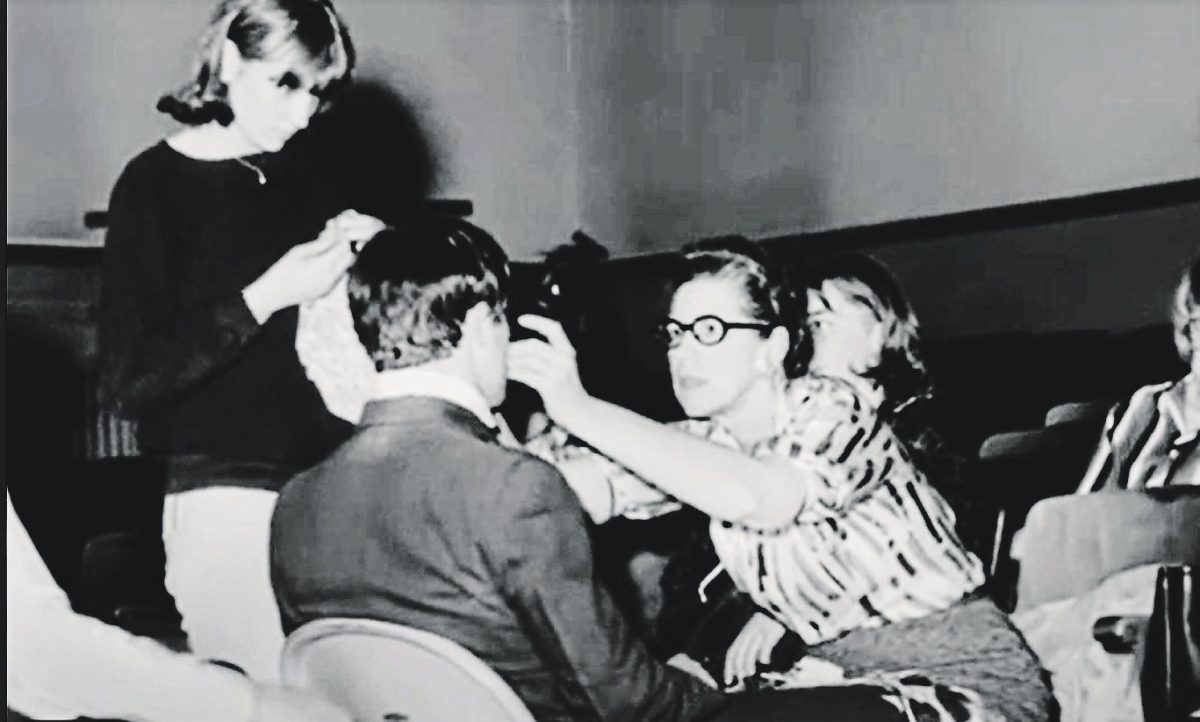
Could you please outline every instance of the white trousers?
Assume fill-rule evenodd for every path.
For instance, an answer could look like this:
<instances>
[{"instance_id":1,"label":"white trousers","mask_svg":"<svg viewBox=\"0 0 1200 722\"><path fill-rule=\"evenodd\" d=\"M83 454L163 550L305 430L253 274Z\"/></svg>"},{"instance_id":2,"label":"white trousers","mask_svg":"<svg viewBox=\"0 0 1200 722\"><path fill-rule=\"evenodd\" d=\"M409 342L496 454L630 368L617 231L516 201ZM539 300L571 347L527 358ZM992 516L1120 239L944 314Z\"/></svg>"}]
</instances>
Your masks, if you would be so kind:
<instances>
[{"instance_id":1,"label":"white trousers","mask_svg":"<svg viewBox=\"0 0 1200 722\"><path fill-rule=\"evenodd\" d=\"M166 556L165 586L175 600L192 651L200 657L234 663L256 681L277 682L284 636L270 580L269 565L269 525L278 494L267 490L218 486L167 495L164 502L163 534Z\"/></svg>"}]
</instances>

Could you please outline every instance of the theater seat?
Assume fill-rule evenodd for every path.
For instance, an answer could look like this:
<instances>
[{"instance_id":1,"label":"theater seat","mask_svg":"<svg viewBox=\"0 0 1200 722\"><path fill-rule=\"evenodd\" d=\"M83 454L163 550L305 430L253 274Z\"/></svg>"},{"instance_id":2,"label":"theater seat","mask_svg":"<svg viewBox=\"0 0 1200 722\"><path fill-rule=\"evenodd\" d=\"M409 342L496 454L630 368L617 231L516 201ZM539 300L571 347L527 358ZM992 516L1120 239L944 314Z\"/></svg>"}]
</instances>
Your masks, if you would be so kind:
<instances>
[{"instance_id":1,"label":"theater seat","mask_svg":"<svg viewBox=\"0 0 1200 722\"><path fill-rule=\"evenodd\" d=\"M1044 423L1047 427L1064 423L1081 422L1089 423L1095 426L1098 434L1105 417L1113 404L1108 400L1099 399L1095 400L1079 401L1060 404L1053 407L1047 412Z\"/></svg>"},{"instance_id":2,"label":"theater seat","mask_svg":"<svg viewBox=\"0 0 1200 722\"><path fill-rule=\"evenodd\" d=\"M493 670L457 643L428 632L377 620L331 618L308 623L288 636L282 656L282 678L286 684L314 690L350 712L358 722L437 722L447 720L475 720L481 722L533 722L533 718L519 698Z\"/></svg>"},{"instance_id":3,"label":"theater seat","mask_svg":"<svg viewBox=\"0 0 1200 722\"><path fill-rule=\"evenodd\" d=\"M80 576L74 601L75 609L138 635L153 637L173 648L185 648L186 640L181 628L181 619L163 582L165 559L161 537L140 531L126 530L95 535L84 544Z\"/></svg>"},{"instance_id":4,"label":"theater seat","mask_svg":"<svg viewBox=\"0 0 1200 722\"><path fill-rule=\"evenodd\" d=\"M973 474L976 493L997 510L989 567L994 599L1009 612L1015 602L1015 567L1008 551L1014 532L1021 527L1030 508L1043 499L1073 493L1078 485L1096 442L1098 431L1087 422L1073 421L1036 429L1000 433L987 438L981 445Z\"/></svg>"}]
</instances>

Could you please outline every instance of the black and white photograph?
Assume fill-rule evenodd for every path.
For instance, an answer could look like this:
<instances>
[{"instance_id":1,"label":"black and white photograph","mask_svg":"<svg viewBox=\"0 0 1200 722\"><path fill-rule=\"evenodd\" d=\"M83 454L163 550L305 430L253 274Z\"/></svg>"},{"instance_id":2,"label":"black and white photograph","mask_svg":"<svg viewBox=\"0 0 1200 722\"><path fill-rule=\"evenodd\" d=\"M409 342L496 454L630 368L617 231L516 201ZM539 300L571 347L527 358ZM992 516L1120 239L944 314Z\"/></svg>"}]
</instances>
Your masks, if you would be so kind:
<instances>
[{"instance_id":1,"label":"black and white photograph","mask_svg":"<svg viewBox=\"0 0 1200 722\"><path fill-rule=\"evenodd\" d=\"M1186 722L1200 713L1200 0L7 0L7 214L3 453L7 511L7 719L109 722Z\"/></svg>"}]
</instances>

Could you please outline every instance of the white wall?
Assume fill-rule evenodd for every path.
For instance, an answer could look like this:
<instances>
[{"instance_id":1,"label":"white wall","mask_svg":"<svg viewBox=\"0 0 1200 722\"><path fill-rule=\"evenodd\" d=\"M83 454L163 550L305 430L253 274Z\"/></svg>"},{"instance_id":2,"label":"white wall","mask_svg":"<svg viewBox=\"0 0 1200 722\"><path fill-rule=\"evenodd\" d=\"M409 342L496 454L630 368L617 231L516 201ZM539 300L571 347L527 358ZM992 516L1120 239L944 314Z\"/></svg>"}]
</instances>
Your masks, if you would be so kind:
<instances>
[{"instance_id":1,"label":"white wall","mask_svg":"<svg viewBox=\"0 0 1200 722\"><path fill-rule=\"evenodd\" d=\"M601 239L629 251L671 247L686 237L737 231L754 236L845 226L1116 189L1200 175L1200 3L1190 0L1140 2L1133 0L752 0L670 0L658 3L573 1L578 13L583 225Z\"/></svg>"},{"instance_id":2,"label":"white wall","mask_svg":"<svg viewBox=\"0 0 1200 722\"><path fill-rule=\"evenodd\" d=\"M475 200L477 221L490 229L520 258L530 258L582 226L619 254L674 248L686 237L733 230L756 236L858 224L1126 187L1200 175L1200 2L1192 0L577 0L338 0L360 46L362 76L381 80L405 94L426 120L443 169L440 195ZM160 93L183 77L189 51L212 0L10 0L8 4L8 235L80 236L82 211L105 207L110 187L125 160L170 127L151 107Z\"/></svg>"},{"instance_id":3,"label":"white wall","mask_svg":"<svg viewBox=\"0 0 1200 722\"><path fill-rule=\"evenodd\" d=\"M361 77L380 81L403 93L424 119L441 168L439 196L471 199L476 205L475 220L493 232L517 257L530 257L565 240L576 227L576 152L572 82L568 68L567 7L562 0L339 0L338 6L350 27L359 51ZM83 211L105 208L112 185L127 159L171 128L169 120L152 109L160 94L185 79L191 50L214 2L210 0L10 0L8 10L8 236L80 236Z\"/></svg>"}]
</instances>

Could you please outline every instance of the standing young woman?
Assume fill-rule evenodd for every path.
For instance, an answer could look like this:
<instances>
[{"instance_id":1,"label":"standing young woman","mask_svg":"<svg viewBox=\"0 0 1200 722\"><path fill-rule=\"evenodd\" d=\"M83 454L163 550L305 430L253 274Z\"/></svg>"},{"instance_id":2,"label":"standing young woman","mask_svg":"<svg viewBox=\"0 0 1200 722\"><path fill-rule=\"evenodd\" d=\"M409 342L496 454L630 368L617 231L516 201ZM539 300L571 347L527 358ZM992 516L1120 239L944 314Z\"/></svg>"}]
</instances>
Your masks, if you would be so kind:
<instances>
[{"instance_id":1,"label":"standing young woman","mask_svg":"<svg viewBox=\"0 0 1200 722\"><path fill-rule=\"evenodd\" d=\"M118 413L138 418L143 452L168 458L168 477L163 519L168 589L174 596L194 653L235 664L256 679L275 680L283 637L268 574L268 527L278 489L293 473L329 452L349 429L327 412L295 354L296 305L326 293L351 265L355 246L383 227L380 221L348 210L318 170L288 141L307 126L320 104L349 78L355 55L345 26L328 0L224 0L200 40L192 79L157 105L186 128L141 152L124 168L110 199L101 308L102 387Z\"/></svg>"},{"instance_id":2,"label":"standing young woman","mask_svg":"<svg viewBox=\"0 0 1200 722\"><path fill-rule=\"evenodd\" d=\"M962 547L953 530L953 514L912 462L890 427L849 381L816 373L795 376L803 336L783 279L757 247L743 239L701 246L686 254L663 331L674 391L689 420L669 427L589 396L580 384L571 347L554 323L538 317L521 321L550 340L514 342L510 355L510 376L540 391L550 418L608 459L589 453L559 454L555 461L597 522L619 514L642 519L689 504L711 517L710 533L723 568L759 608L725 658L726 683L756 675L787 631L800 638L809 655L836 663L851 677L875 675L913 719L1045 719L1050 697L1033 655L996 607L972 595L983 580L980 562Z\"/></svg>"}]
</instances>

